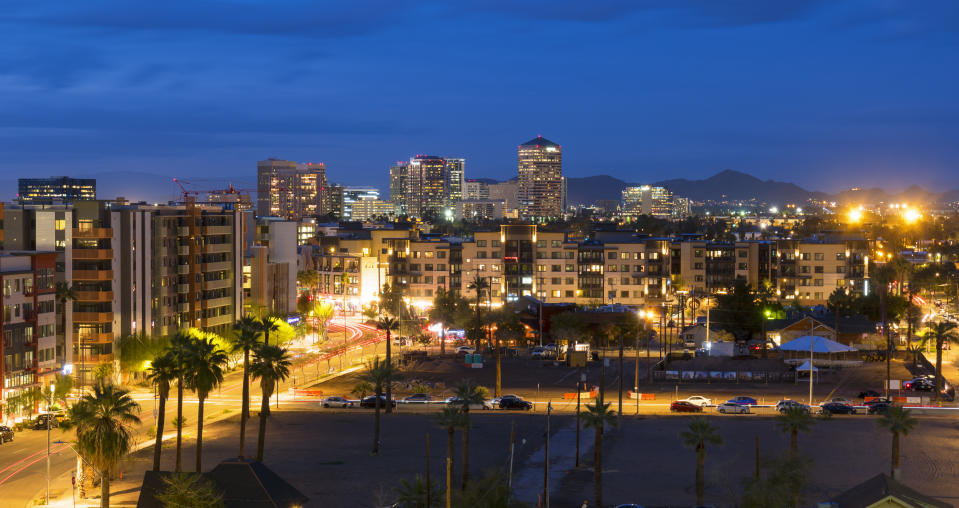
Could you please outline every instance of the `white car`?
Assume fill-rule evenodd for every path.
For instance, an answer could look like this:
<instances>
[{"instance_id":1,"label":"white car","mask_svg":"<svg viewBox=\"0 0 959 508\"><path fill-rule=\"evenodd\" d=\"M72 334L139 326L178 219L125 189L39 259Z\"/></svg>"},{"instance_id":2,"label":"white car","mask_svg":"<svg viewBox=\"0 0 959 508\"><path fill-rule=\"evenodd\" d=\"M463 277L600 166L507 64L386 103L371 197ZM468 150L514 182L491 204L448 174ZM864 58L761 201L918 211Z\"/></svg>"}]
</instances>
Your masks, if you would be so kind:
<instances>
[{"instance_id":1,"label":"white car","mask_svg":"<svg viewBox=\"0 0 959 508\"><path fill-rule=\"evenodd\" d=\"M325 398L322 402L322 406L325 408L331 408L335 407L344 408L353 407L353 403L346 399L342 397L336 396L332 396Z\"/></svg>"},{"instance_id":2,"label":"white car","mask_svg":"<svg viewBox=\"0 0 959 508\"><path fill-rule=\"evenodd\" d=\"M749 405L740 405L728 402L721 403L717 407L717 411L724 414L728 413L733 414L750 414Z\"/></svg>"},{"instance_id":3,"label":"white car","mask_svg":"<svg viewBox=\"0 0 959 508\"><path fill-rule=\"evenodd\" d=\"M475 352L475 348L474 348L470 346L467 346L463 345L465 346L460 346L456 349L456 353L472 354Z\"/></svg>"},{"instance_id":4,"label":"white car","mask_svg":"<svg viewBox=\"0 0 959 508\"><path fill-rule=\"evenodd\" d=\"M481 403L470 404L469 407L470 410L490 410L494 408L492 404L489 400L485 400ZM460 404L458 399L455 397L448 397L445 402L447 404Z\"/></svg>"},{"instance_id":5,"label":"white car","mask_svg":"<svg viewBox=\"0 0 959 508\"><path fill-rule=\"evenodd\" d=\"M704 407L712 405L712 400L701 396L692 396L682 400L684 401L696 405L700 407Z\"/></svg>"}]
</instances>

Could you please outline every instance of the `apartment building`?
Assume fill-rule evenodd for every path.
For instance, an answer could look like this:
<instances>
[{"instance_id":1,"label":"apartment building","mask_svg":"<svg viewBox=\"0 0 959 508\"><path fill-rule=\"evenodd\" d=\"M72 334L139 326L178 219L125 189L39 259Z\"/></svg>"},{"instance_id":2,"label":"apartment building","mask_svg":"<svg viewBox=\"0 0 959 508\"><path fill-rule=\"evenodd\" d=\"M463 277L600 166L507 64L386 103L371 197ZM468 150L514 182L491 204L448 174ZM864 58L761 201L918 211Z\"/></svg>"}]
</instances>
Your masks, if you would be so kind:
<instances>
[{"instance_id":1,"label":"apartment building","mask_svg":"<svg viewBox=\"0 0 959 508\"><path fill-rule=\"evenodd\" d=\"M254 221L252 214L244 214L243 220L248 223L245 244L243 275L244 304L248 309L257 306L270 312L286 315L296 312L296 280L298 264L297 247L297 236L298 226L296 222L277 220L266 218Z\"/></svg>"},{"instance_id":2,"label":"apartment building","mask_svg":"<svg viewBox=\"0 0 959 508\"><path fill-rule=\"evenodd\" d=\"M57 347L55 301L55 283L54 268L57 256L56 252L16 251L1 251L0 256L0 304L3 310L2 318L3 338L0 342L0 380L0 419L6 417L8 399L38 385L46 385L63 367L57 360Z\"/></svg>"}]
</instances>

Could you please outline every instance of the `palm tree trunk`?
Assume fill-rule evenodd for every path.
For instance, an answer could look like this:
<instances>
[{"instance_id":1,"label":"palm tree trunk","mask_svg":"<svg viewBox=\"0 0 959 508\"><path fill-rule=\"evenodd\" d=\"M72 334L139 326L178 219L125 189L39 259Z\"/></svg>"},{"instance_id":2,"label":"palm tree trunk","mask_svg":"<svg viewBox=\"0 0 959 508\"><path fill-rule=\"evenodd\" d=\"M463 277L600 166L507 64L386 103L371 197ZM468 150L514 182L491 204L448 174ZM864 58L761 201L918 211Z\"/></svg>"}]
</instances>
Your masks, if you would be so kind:
<instances>
[{"instance_id":1,"label":"palm tree trunk","mask_svg":"<svg viewBox=\"0 0 959 508\"><path fill-rule=\"evenodd\" d=\"M496 369L495 392L495 397L500 397L502 394L502 379L501 356L501 350L499 337L496 337L495 341L496 353Z\"/></svg>"},{"instance_id":2,"label":"palm tree trunk","mask_svg":"<svg viewBox=\"0 0 959 508\"><path fill-rule=\"evenodd\" d=\"M795 461L798 457L798 429L794 427L791 431L791 437L790 448L791 458Z\"/></svg>"},{"instance_id":3,"label":"palm tree trunk","mask_svg":"<svg viewBox=\"0 0 959 508\"><path fill-rule=\"evenodd\" d=\"M469 450L470 428L471 424L469 418L469 412L468 405L464 405L464 413L466 416L466 424L463 429L462 434L462 466L461 485L462 491L466 489L469 478Z\"/></svg>"},{"instance_id":4,"label":"palm tree trunk","mask_svg":"<svg viewBox=\"0 0 959 508\"><path fill-rule=\"evenodd\" d=\"M619 379L618 408L617 419L620 419L623 412L623 401L624 379L624 349L623 334L619 333L619 347L618 368L619 370L618 375Z\"/></svg>"},{"instance_id":5,"label":"palm tree trunk","mask_svg":"<svg viewBox=\"0 0 959 508\"><path fill-rule=\"evenodd\" d=\"M202 447L203 425L205 394L198 394L197 430L196 451L196 473L202 473Z\"/></svg>"},{"instance_id":6,"label":"palm tree trunk","mask_svg":"<svg viewBox=\"0 0 959 508\"><path fill-rule=\"evenodd\" d=\"M390 370L386 380L385 393L386 391L386 405L385 412L388 414L392 413L392 392L391 388L392 384L392 371ZM386 360L387 366L391 368L391 333L388 329L386 332Z\"/></svg>"},{"instance_id":7,"label":"palm tree trunk","mask_svg":"<svg viewBox=\"0 0 959 508\"><path fill-rule=\"evenodd\" d=\"M374 416L374 431L373 448L371 454L373 455L377 455L379 450L380 434L380 410L381 402L379 394L381 390L381 387L376 387L374 396L376 397L374 404L375 409Z\"/></svg>"},{"instance_id":8,"label":"palm tree trunk","mask_svg":"<svg viewBox=\"0 0 959 508\"><path fill-rule=\"evenodd\" d=\"M603 494L602 481L602 437L603 433L601 428L595 429L594 440L594 499L597 507L602 507L603 503L602 494Z\"/></svg>"},{"instance_id":9,"label":"palm tree trunk","mask_svg":"<svg viewBox=\"0 0 959 508\"><path fill-rule=\"evenodd\" d=\"M245 435L247 423L249 416L250 393L249 392L249 350L244 349L244 356L242 390L241 412L240 429L240 441L239 458L243 460L245 452Z\"/></svg>"},{"instance_id":10,"label":"palm tree trunk","mask_svg":"<svg viewBox=\"0 0 959 508\"><path fill-rule=\"evenodd\" d=\"M446 354L445 353L445 327L441 325L440 340L440 350L441 356Z\"/></svg>"},{"instance_id":11,"label":"palm tree trunk","mask_svg":"<svg viewBox=\"0 0 959 508\"><path fill-rule=\"evenodd\" d=\"M165 394L161 389L159 400L157 419L157 424L155 444L154 455L153 471L160 471L160 465L162 442L162 438L165 425L165 408L168 395L168 387Z\"/></svg>"},{"instance_id":12,"label":"palm tree trunk","mask_svg":"<svg viewBox=\"0 0 959 508\"><path fill-rule=\"evenodd\" d=\"M449 459L449 472L447 478L451 479L446 486L447 491L451 491L455 488L449 483L452 483L453 473L453 466L454 442L455 428L451 426L447 428L447 455Z\"/></svg>"},{"instance_id":13,"label":"palm tree trunk","mask_svg":"<svg viewBox=\"0 0 959 508\"><path fill-rule=\"evenodd\" d=\"M884 285L880 293L881 318L883 329L883 333L885 337L887 350L886 353L886 380L884 393L888 398L889 392L889 388L891 377L891 368L890 364L891 360L891 348L889 332L889 327L886 318L886 305L888 285Z\"/></svg>"},{"instance_id":14,"label":"palm tree trunk","mask_svg":"<svg viewBox=\"0 0 959 508\"><path fill-rule=\"evenodd\" d=\"M177 393L178 397L177 402L177 419L176 423L177 431L175 472L182 472L182 450L183 402L183 382L182 375L178 377L177 388Z\"/></svg>"},{"instance_id":15,"label":"palm tree trunk","mask_svg":"<svg viewBox=\"0 0 959 508\"><path fill-rule=\"evenodd\" d=\"M900 437L898 432L893 432L892 440L891 461L891 477L894 479L898 479L899 473L900 453L899 440L899 436Z\"/></svg>"},{"instance_id":16,"label":"palm tree trunk","mask_svg":"<svg viewBox=\"0 0 959 508\"><path fill-rule=\"evenodd\" d=\"M257 448L257 461L262 462L264 450L267 418L269 414L269 401L272 394L272 385L266 384L263 388L263 395L261 403L261 409L259 417L258 441Z\"/></svg>"},{"instance_id":17,"label":"palm tree trunk","mask_svg":"<svg viewBox=\"0 0 959 508\"><path fill-rule=\"evenodd\" d=\"M101 476L101 500L100 504L101 508L109 508L110 504L110 481L108 472L104 472Z\"/></svg>"},{"instance_id":18,"label":"palm tree trunk","mask_svg":"<svg viewBox=\"0 0 959 508\"><path fill-rule=\"evenodd\" d=\"M940 398L941 388L943 384L942 381L942 369L941 371L942 359L943 337L939 334L937 334L936 341L936 355L935 378L935 398L937 402Z\"/></svg>"},{"instance_id":19,"label":"palm tree trunk","mask_svg":"<svg viewBox=\"0 0 959 508\"><path fill-rule=\"evenodd\" d=\"M703 443L699 443L697 446L697 460L695 485L696 495L696 505L704 505L704 470L705 452Z\"/></svg>"}]
</instances>

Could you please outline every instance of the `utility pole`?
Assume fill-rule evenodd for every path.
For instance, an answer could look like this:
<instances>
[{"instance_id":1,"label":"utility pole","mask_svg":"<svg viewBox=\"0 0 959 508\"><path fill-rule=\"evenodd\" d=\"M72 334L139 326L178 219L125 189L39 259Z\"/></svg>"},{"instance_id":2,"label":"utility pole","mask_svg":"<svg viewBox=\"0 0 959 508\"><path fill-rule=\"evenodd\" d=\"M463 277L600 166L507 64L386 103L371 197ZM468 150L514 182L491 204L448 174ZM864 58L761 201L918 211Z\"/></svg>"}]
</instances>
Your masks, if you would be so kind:
<instances>
[{"instance_id":1,"label":"utility pole","mask_svg":"<svg viewBox=\"0 0 959 508\"><path fill-rule=\"evenodd\" d=\"M55 388L55 384L49 384L49 390L47 412L46 416L47 438L46 470L46 505L50 506L50 459L51 435L50 437L52 415L50 410L52 403L52 399Z\"/></svg>"},{"instance_id":2,"label":"utility pole","mask_svg":"<svg viewBox=\"0 0 959 508\"><path fill-rule=\"evenodd\" d=\"M426 434L426 485L425 502L426 508L431 508L431 492L430 467L430 436L428 432Z\"/></svg>"},{"instance_id":3,"label":"utility pole","mask_svg":"<svg viewBox=\"0 0 959 508\"><path fill-rule=\"evenodd\" d=\"M575 458L575 467L579 468L580 452L580 426L581 393L584 387L584 376L582 372L582 368L579 368L579 370L576 388L577 392L576 421L576 435Z\"/></svg>"},{"instance_id":4,"label":"utility pole","mask_svg":"<svg viewBox=\"0 0 959 508\"><path fill-rule=\"evenodd\" d=\"M552 408L550 400L548 403L546 414L546 437L544 453L544 480L543 493L544 507L549 508L549 454L550 432L550 416Z\"/></svg>"},{"instance_id":5,"label":"utility pole","mask_svg":"<svg viewBox=\"0 0 959 508\"><path fill-rule=\"evenodd\" d=\"M641 326L637 334L635 343L634 382L634 389L633 391L636 398L636 413L638 416L639 402L638 382L639 368L639 357L640 335L645 333L645 321L643 315L644 311L640 311Z\"/></svg>"},{"instance_id":6,"label":"utility pole","mask_svg":"<svg viewBox=\"0 0 959 508\"><path fill-rule=\"evenodd\" d=\"M510 444L509 448L510 452L510 457L508 469L507 488L507 505L509 505L509 498L511 495L512 475L513 467L513 461L515 442L515 422L511 421Z\"/></svg>"}]
</instances>

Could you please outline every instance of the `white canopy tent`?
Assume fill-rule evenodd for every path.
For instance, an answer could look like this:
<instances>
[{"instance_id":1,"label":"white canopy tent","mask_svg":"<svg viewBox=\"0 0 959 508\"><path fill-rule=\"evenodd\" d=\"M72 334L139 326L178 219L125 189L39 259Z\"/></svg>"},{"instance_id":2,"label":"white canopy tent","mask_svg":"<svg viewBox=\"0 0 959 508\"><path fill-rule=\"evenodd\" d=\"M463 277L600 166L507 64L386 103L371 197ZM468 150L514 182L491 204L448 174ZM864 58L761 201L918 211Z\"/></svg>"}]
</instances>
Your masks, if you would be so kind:
<instances>
[{"instance_id":1,"label":"white canopy tent","mask_svg":"<svg viewBox=\"0 0 959 508\"><path fill-rule=\"evenodd\" d=\"M781 345L780 349L784 351L789 351L808 352L824 354L851 352L856 352L855 348L842 344L824 337L811 335L805 335L792 340Z\"/></svg>"}]
</instances>

